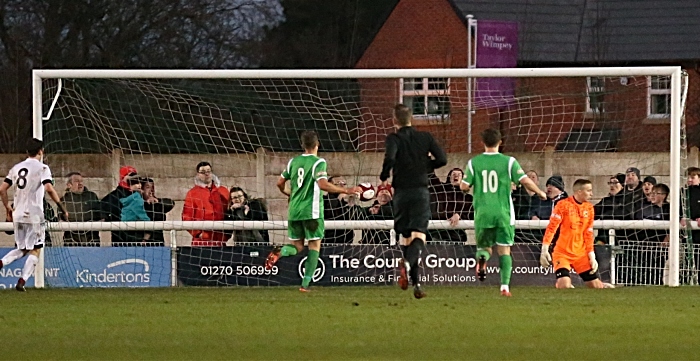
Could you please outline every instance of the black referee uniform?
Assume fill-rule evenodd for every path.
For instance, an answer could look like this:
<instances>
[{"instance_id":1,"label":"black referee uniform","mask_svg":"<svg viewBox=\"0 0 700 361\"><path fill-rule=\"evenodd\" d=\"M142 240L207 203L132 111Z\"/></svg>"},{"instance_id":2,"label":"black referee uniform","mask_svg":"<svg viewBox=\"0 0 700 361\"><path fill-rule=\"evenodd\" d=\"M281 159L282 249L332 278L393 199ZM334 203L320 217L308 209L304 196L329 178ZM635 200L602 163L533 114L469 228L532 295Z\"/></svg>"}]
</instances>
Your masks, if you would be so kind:
<instances>
[{"instance_id":1,"label":"black referee uniform","mask_svg":"<svg viewBox=\"0 0 700 361\"><path fill-rule=\"evenodd\" d=\"M411 126L400 127L397 132L386 136L386 151L380 178L382 182L387 180L392 172L393 174L392 185L395 190L393 201L394 209L394 230L405 238L409 238L412 232L421 232L426 234L429 220L431 216L428 186L428 173L447 164L446 154L436 142L430 133L417 131ZM429 152L435 159L429 158Z\"/></svg>"}]
</instances>

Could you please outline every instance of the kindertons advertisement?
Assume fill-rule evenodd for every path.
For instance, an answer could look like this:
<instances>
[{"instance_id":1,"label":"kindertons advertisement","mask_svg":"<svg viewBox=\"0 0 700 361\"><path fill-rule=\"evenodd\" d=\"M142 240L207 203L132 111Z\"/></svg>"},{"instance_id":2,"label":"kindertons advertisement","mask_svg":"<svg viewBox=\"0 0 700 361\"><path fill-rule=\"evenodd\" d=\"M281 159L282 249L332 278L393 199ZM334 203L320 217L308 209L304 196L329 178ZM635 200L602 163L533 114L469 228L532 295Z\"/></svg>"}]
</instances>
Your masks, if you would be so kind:
<instances>
[{"instance_id":1,"label":"kindertons advertisement","mask_svg":"<svg viewBox=\"0 0 700 361\"><path fill-rule=\"evenodd\" d=\"M294 256L281 258L271 270L266 270L263 265L266 257L273 247L267 246L235 246L214 248L194 247L182 247L177 250L177 276L180 284L195 286L232 286L236 285L251 286L299 285L305 272L306 250ZM356 285L390 285L396 283L398 275L397 267L402 254L397 246L373 245L322 245L320 258L313 276L314 284L325 286ZM494 255L488 263L486 282L477 282L475 272L475 246L463 245L427 245L421 268L422 283L426 285L500 285L498 256ZM521 245L512 246L513 270L511 285L537 285L554 286L555 280L552 267L544 268L539 265L540 245ZM596 246L601 277L604 282L610 282L610 253L608 247ZM582 284L579 277L572 273L573 284Z\"/></svg>"},{"instance_id":2,"label":"kindertons advertisement","mask_svg":"<svg viewBox=\"0 0 700 361\"><path fill-rule=\"evenodd\" d=\"M47 287L166 287L171 285L171 253L169 248L161 247L59 247L45 249L45 282Z\"/></svg>"}]
</instances>

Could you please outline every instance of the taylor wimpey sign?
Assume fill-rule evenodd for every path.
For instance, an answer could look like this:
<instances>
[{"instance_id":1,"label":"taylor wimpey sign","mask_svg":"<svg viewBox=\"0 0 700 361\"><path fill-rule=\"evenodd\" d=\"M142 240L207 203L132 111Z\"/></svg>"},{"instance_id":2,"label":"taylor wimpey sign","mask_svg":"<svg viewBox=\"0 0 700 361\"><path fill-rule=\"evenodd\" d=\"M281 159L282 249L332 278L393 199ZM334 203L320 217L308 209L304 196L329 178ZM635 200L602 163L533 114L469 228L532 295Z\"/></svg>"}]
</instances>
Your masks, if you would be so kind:
<instances>
[{"instance_id":1,"label":"taylor wimpey sign","mask_svg":"<svg viewBox=\"0 0 700 361\"><path fill-rule=\"evenodd\" d=\"M518 48L518 24L514 22L483 20L479 20L476 35L476 68L513 68L517 66ZM475 105L480 108L487 107L503 107L508 105L514 97L515 80L511 78L481 78L477 80L475 99Z\"/></svg>"}]
</instances>

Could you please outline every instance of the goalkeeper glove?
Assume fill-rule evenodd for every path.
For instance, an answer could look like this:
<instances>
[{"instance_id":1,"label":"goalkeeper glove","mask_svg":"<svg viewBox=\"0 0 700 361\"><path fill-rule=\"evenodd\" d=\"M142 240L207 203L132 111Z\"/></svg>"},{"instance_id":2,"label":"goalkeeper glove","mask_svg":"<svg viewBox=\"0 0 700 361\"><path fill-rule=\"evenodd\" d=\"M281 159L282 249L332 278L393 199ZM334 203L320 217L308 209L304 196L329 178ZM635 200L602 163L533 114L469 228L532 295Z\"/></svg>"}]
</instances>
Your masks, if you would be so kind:
<instances>
[{"instance_id":1,"label":"goalkeeper glove","mask_svg":"<svg viewBox=\"0 0 700 361\"><path fill-rule=\"evenodd\" d=\"M588 255L590 262L591 266L591 270L590 272L591 274L595 274L597 272L598 268L598 263L596 259L595 252L589 252Z\"/></svg>"},{"instance_id":2,"label":"goalkeeper glove","mask_svg":"<svg viewBox=\"0 0 700 361\"><path fill-rule=\"evenodd\" d=\"M546 268L550 266L552 261L551 256L549 253L549 245L547 245L543 244L542 246L540 258L540 263L542 267Z\"/></svg>"}]
</instances>

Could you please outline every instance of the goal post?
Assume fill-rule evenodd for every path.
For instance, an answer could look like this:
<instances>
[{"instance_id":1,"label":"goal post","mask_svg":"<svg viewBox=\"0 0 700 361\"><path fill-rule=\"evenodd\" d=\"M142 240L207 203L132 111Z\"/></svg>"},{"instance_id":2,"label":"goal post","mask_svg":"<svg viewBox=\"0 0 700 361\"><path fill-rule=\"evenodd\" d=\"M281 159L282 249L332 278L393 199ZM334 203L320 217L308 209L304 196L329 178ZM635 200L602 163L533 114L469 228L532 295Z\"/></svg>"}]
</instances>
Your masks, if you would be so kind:
<instances>
[{"instance_id":1,"label":"goal post","mask_svg":"<svg viewBox=\"0 0 700 361\"><path fill-rule=\"evenodd\" d=\"M668 163L633 158L648 175L657 174L668 184L668 220L678 220L684 205L680 204L684 161L688 154L684 144L683 103L686 86L681 67L656 67L523 68L501 69L368 69L310 70L142 70L42 69L33 71L33 136L46 141L50 149L65 154L72 151L62 138L69 127L80 128L92 153L118 148L130 162L138 162L153 154L198 154L236 157L261 157L255 152L261 148L270 149L262 162L270 168L295 153L298 133L309 126L332 138L332 145L320 152L348 154L345 169L328 169L347 178L348 182L375 181L379 174L373 154L383 151L383 139L392 129L386 110L397 102L411 103L419 121L418 127L434 133L452 158L462 163L478 153L478 145L467 155L461 144L480 144L448 125L459 126L458 117L474 99L480 85L488 86L487 78L513 78L515 83L513 94L473 106L482 125L498 124L510 140L517 139L519 146L513 153L534 154L531 159L526 155L521 163L541 171L540 187L568 163L585 161L587 155L595 153L596 161L625 147L617 143L609 149L598 151L580 144L603 142L587 133L575 136L576 129L628 132L625 122L639 121L638 114L629 109L638 106L629 94L645 94L651 79L669 78L670 84L660 88L667 95L668 119L658 123L668 131ZM269 221L182 221L179 214L170 214L164 222L61 222L49 224L52 231L80 231L147 230L179 231L196 229L219 230L276 230L275 239L282 239L286 224L283 204L276 200ZM681 285L682 231L677 221L625 220L597 220L594 227L599 230L618 229L668 230L667 286ZM326 220L326 229L387 230L393 226L390 220ZM265 196L271 174L266 173L256 179L248 174L231 174L228 181L247 185ZM135 122L147 122L154 129L156 142L167 143L157 150L140 148L143 128L134 127ZM581 79L589 85L578 92L556 86L560 79ZM516 220L516 229L544 229L547 221ZM554 151L581 156L578 158L547 154L547 150L568 142L573 148L563 147ZM451 229L449 221L433 219L430 229ZM611 110L605 114L590 103L602 99ZM473 220L460 220L456 229L473 230ZM629 165L621 158L615 172L623 172ZM563 174L568 183L586 174ZM643 141L639 134L628 137L627 144ZM610 85L612 79L623 79L630 83ZM474 88L464 89L467 79L474 80ZM599 79L601 89L591 86L591 79ZM255 167L256 160L244 160L246 167ZM173 129L152 124L169 123ZM556 79L549 83L537 83L542 79ZM208 122L215 124L216 130L208 129ZM112 117L130 118L128 123ZM110 81L109 86L95 82ZM605 177L599 174L601 185Z\"/></svg>"}]
</instances>

